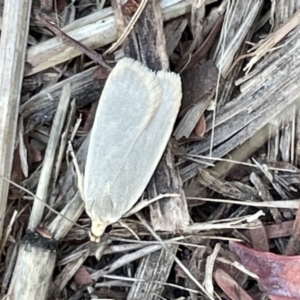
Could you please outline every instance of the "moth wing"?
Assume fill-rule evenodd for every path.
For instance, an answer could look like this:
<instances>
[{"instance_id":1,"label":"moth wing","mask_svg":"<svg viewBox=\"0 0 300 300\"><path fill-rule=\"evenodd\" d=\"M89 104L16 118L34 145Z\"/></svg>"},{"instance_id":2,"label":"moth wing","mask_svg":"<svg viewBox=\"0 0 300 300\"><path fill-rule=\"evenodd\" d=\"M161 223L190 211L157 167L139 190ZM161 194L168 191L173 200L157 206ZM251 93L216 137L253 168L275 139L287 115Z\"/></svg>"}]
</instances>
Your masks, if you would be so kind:
<instances>
[{"instance_id":1,"label":"moth wing","mask_svg":"<svg viewBox=\"0 0 300 300\"><path fill-rule=\"evenodd\" d=\"M158 109L148 125L141 133L132 150L121 170L121 175L115 183L112 190L112 195L113 199L124 199L119 201L119 205L114 207L112 215L111 222L115 222L121 218L123 214L130 210L144 191L152 176L162 156L171 135L174 124L180 107L182 95L180 77L176 74L160 70L157 74L162 90L162 95L161 102Z\"/></svg>"},{"instance_id":2,"label":"moth wing","mask_svg":"<svg viewBox=\"0 0 300 300\"><path fill-rule=\"evenodd\" d=\"M148 125L158 108L162 91L161 86L156 74L140 63L131 59L125 58L118 62L109 76L103 90L97 110L94 123L91 134L86 163L84 181L84 198L87 214L94 220L99 220L108 221L112 219L120 204L121 199L114 197L114 189L120 186L120 177L128 176L128 178L134 177L135 173L128 174L128 168L124 167L127 163L128 158L136 151L135 145L141 134ZM126 187L124 187L127 195Z\"/></svg>"}]
</instances>

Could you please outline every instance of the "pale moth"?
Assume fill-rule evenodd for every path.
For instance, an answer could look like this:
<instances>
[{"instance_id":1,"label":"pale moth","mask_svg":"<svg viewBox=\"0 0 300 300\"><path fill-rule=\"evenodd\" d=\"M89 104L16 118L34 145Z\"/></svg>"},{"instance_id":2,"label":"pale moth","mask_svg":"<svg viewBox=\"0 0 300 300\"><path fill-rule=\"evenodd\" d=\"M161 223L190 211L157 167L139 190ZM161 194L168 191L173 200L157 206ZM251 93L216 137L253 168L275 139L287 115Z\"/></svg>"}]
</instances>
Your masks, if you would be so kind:
<instances>
[{"instance_id":1,"label":"pale moth","mask_svg":"<svg viewBox=\"0 0 300 300\"><path fill-rule=\"evenodd\" d=\"M107 226L116 222L127 212L132 208L142 194L155 170L169 140L181 102L182 93L180 77L174 73L165 71L153 72L140 62L127 58L123 58L117 64L109 75L102 93L91 132L84 177L83 195L86 211L91 219L91 240L99 241Z\"/></svg>"}]
</instances>

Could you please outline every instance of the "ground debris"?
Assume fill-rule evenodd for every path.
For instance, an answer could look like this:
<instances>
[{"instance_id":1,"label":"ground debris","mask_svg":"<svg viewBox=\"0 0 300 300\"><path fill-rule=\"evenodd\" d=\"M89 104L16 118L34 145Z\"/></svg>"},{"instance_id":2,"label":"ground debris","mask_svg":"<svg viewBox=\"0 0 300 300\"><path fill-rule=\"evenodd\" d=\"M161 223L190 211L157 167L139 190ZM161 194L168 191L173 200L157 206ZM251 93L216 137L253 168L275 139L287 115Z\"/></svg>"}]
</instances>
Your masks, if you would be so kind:
<instances>
[{"instance_id":1,"label":"ground debris","mask_svg":"<svg viewBox=\"0 0 300 300\"><path fill-rule=\"evenodd\" d=\"M30 299L153 299L268 299L300 299L299 259L300 251L300 162L300 86L300 1L160 0L113 0L105 1L33 0L26 0L6 1L0 0L0 24L1 34L0 57L2 126L0 132L2 160L0 236L1 269L1 298ZM168 111L161 115L162 124L172 123L164 147L152 162L161 140L157 137L167 135L165 124L151 136L151 122L138 128L130 127L138 117L134 110L146 104L145 94L127 98L138 92L133 86L143 85L147 78L126 71L117 85L110 85L111 99L105 99L109 79L125 56L130 70L138 64L146 69L150 79L176 72L176 87L170 92L151 81L148 93L163 95L165 103L174 104L173 94L182 87L182 99L179 113ZM142 140L143 156L130 155L130 168L117 170L112 150L88 164L95 174L105 163L108 174L133 179L114 188L118 198L97 206L105 181L108 177L101 168L102 181L93 183L99 192L88 207L82 196L88 187L83 186L90 135L93 125L102 94L109 106L118 98L118 104L107 110L102 120L116 127L112 132L105 123L97 132L97 148L122 150L124 155L119 159L128 163L129 152ZM91 210L94 218L108 218L100 243L90 242ZM141 180L146 173L147 179L142 188L133 186L134 179ZM148 117L155 117L157 98ZM116 116L125 109L128 121ZM135 194L127 206L123 196ZM121 85L132 93L120 93ZM107 135L117 146L109 145ZM138 138L129 139L135 131Z\"/></svg>"}]
</instances>

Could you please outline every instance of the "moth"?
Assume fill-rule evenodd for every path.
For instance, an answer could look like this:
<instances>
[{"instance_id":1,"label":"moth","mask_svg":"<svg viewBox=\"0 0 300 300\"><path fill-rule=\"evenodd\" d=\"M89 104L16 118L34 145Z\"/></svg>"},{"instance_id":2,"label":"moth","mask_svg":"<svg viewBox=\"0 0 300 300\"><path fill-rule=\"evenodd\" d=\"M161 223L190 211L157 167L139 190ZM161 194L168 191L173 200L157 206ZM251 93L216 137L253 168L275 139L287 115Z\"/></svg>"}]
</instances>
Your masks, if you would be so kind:
<instances>
[{"instance_id":1,"label":"moth","mask_svg":"<svg viewBox=\"0 0 300 300\"><path fill-rule=\"evenodd\" d=\"M99 102L91 132L84 177L83 194L86 212L91 219L91 240L99 241L107 226L116 222L132 208L142 194L151 178L162 156L172 132L173 128L181 103L182 93L180 76L174 73L165 71L154 72L138 61L128 58L123 58L116 65L108 77Z\"/></svg>"}]
</instances>

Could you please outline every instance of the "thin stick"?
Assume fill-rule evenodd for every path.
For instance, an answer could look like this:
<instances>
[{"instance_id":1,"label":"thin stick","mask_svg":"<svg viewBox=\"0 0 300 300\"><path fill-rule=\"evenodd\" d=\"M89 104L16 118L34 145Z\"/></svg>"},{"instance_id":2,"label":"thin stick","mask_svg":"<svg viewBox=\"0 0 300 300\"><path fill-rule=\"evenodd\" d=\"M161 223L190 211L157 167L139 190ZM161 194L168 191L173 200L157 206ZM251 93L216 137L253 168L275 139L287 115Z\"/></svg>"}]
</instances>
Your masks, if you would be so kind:
<instances>
[{"instance_id":1,"label":"thin stick","mask_svg":"<svg viewBox=\"0 0 300 300\"><path fill-rule=\"evenodd\" d=\"M97 53L97 52L90 49L88 47L77 41L61 30L55 25L51 23L43 17L43 15L37 12L36 16L37 20L38 20L50 30L55 34L60 37L70 45L79 50L93 60L103 67L111 71L111 67L106 64L103 59L101 55Z\"/></svg>"},{"instance_id":2,"label":"thin stick","mask_svg":"<svg viewBox=\"0 0 300 300\"><path fill-rule=\"evenodd\" d=\"M39 225L42 219L45 207L43 201L45 204L47 199L48 187L50 182L54 161L56 152L59 142L62 129L70 99L71 91L70 84L64 86L55 117L54 118L53 123L45 156L39 182L36 193L36 197L42 200L42 202L36 199L35 199L30 217L29 222L28 228L32 231Z\"/></svg>"},{"instance_id":3,"label":"thin stick","mask_svg":"<svg viewBox=\"0 0 300 300\"><path fill-rule=\"evenodd\" d=\"M174 193L167 193L165 194L161 194L154 198L149 200L145 199L146 200L142 200L135 205L131 210L124 215L123 214L123 218L126 217L130 216L134 214L153 203L161 199L168 197L178 197L181 195Z\"/></svg>"},{"instance_id":4,"label":"thin stick","mask_svg":"<svg viewBox=\"0 0 300 300\"><path fill-rule=\"evenodd\" d=\"M243 201L224 199L214 199L210 198L192 197L187 197L188 200L197 200L209 202L224 203L228 203L241 205L245 206L262 207L279 208L294 209L298 209L300 202L300 200L293 200L273 201L258 202L250 201Z\"/></svg>"},{"instance_id":5,"label":"thin stick","mask_svg":"<svg viewBox=\"0 0 300 300\"><path fill-rule=\"evenodd\" d=\"M252 167L258 169L260 169L260 167L254 164L246 162L235 160L223 158L216 157L212 157L201 155L187 154L182 155L180 154L176 154L177 157L181 157L187 159L193 158L197 158L207 160L211 160L223 162L226 162L234 164L247 166ZM268 166L268 169L273 171L288 172L293 173L297 173L297 170L281 168L279 168ZM193 160L200 163L202 163L204 162L197 160ZM176 166L177 166L183 162L179 162Z\"/></svg>"},{"instance_id":6,"label":"thin stick","mask_svg":"<svg viewBox=\"0 0 300 300\"><path fill-rule=\"evenodd\" d=\"M14 148L17 126L17 120L19 109L20 96L24 70L27 41L31 4L31 0L17 0L15 1L5 1L4 7L2 28L1 33L0 56L0 89L1 93L0 102L1 119L0 136L0 208L0 240L2 235L4 218L6 209L9 184L2 176L10 176L12 165L14 152Z\"/></svg>"},{"instance_id":7,"label":"thin stick","mask_svg":"<svg viewBox=\"0 0 300 300\"><path fill-rule=\"evenodd\" d=\"M33 194L32 192L25 188L21 186L7 178L4 177L4 179L8 181L8 182L16 187L32 196L32 199L39 201L41 201L42 204L52 212L55 214L60 216L70 222L75 226L82 229L85 229L85 227L78 224L74 222L70 219L65 216L61 213L56 210L46 203L44 202ZM29 199L29 198L30 197L26 198Z\"/></svg>"}]
</instances>

